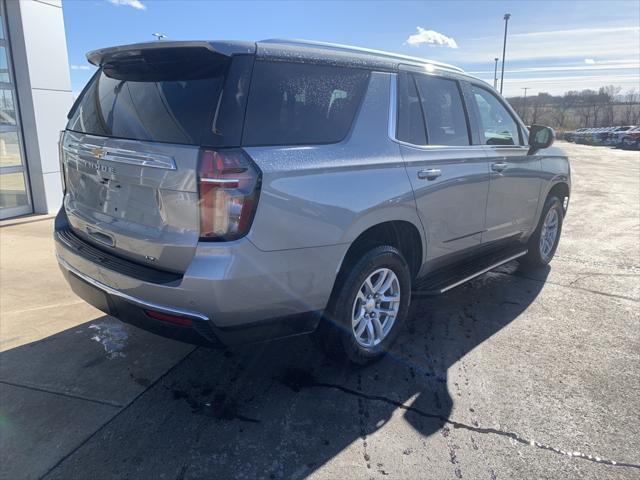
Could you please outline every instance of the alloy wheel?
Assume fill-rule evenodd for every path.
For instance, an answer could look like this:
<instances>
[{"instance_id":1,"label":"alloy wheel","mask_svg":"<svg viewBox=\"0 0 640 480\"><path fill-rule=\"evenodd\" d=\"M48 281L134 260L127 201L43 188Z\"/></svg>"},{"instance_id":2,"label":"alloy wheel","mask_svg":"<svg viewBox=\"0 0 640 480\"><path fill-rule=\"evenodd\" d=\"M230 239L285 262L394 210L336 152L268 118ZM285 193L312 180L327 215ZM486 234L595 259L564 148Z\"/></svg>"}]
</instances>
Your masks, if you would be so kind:
<instances>
[{"instance_id":1,"label":"alloy wheel","mask_svg":"<svg viewBox=\"0 0 640 480\"><path fill-rule=\"evenodd\" d=\"M542 228L539 247L541 256L544 261L548 261L552 253L557 238L559 227L559 216L556 208L551 208L547 213Z\"/></svg>"},{"instance_id":2,"label":"alloy wheel","mask_svg":"<svg viewBox=\"0 0 640 480\"><path fill-rule=\"evenodd\" d=\"M373 347L381 343L387 336L394 324L399 310L401 294L399 279L391 269L381 268L368 275L359 289L353 304L352 319L352 332L359 345L368 348Z\"/></svg>"}]
</instances>

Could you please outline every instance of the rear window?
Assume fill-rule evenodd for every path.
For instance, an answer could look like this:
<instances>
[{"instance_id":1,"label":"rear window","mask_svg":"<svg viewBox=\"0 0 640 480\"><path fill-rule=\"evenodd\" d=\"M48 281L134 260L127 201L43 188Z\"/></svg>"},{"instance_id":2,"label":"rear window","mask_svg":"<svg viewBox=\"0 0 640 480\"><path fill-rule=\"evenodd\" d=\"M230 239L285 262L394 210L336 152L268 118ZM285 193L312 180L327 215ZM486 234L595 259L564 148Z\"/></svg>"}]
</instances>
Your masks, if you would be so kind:
<instances>
[{"instance_id":1,"label":"rear window","mask_svg":"<svg viewBox=\"0 0 640 480\"><path fill-rule=\"evenodd\" d=\"M349 131L357 110L367 86L369 75L367 70L334 66L280 62L256 61L254 68L247 109L243 138L243 145L286 145L336 143L345 138Z\"/></svg>"},{"instance_id":2,"label":"rear window","mask_svg":"<svg viewBox=\"0 0 640 480\"><path fill-rule=\"evenodd\" d=\"M137 66L130 64L119 69L117 65L110 65L96 74L73 110L67 128L82 133L129 139L186 144L201 144L204 134L211 135L213 118L222 88L228 62L222 60L214 61L209 57L204 66L195 67L194 62L182 65L174 63L167 67L167 63L148 71L141 72Z\"/></svg>"}]
</instances>

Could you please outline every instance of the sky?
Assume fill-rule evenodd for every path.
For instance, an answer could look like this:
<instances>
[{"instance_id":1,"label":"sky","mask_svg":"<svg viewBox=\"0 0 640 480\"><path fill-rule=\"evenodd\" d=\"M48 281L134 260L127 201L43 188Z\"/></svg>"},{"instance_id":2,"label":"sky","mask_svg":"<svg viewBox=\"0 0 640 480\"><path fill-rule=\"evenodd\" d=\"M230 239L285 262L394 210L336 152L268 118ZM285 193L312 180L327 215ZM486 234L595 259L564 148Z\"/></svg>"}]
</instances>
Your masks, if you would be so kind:
<instances>
[{"instance_id":1,"label":"sky","mask_svg":"<svg viewBox=\"0 0 640 480\"><path fill-rule=\"evenodd\" d=\"M288 1L94 0L62 0L73 91L78 94L93 72L85 57L86 51L109 46L155 40L152 34L161 32L169 40L258 40L270 38L302 39L345 44L389 51L453 64L486 81L493 84L494 58L501 58L504 29L503 15L510 12L505 67L504 92L506 96L522 95L524 87L528 87L527 95L540 93L561 94L569 90L595 89L612 84L621 87L623 92L632 89L640 90L640 3L636 0L610 1L602 0L538 1L344 1Z\"/></svg>"}]
</instances>

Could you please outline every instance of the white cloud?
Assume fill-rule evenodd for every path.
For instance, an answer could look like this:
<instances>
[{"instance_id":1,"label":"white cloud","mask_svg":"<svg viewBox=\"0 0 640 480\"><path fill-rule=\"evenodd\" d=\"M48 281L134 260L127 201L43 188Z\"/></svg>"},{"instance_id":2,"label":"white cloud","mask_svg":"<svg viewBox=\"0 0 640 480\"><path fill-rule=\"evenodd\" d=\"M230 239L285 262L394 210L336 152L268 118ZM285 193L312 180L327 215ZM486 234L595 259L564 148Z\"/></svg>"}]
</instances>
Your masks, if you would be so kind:
<instances>
[{"instance_id":1,"label":"white cloud","mask_svg":"<svg viewBox=\"0 0 640 480\"><path fill-rule=\"evenodd\" d=\"M141 10L145 10L146 6L139 0L106 0L115 5L121 6L119 5L128 6L129 6L135 9Z\"/></svg>"},{"instance_id":2,"label":"white cloud","mask_svg":"<svg viewBox=\"0 0 640 480\"><path fill-rule=\"evenodd\" d=\"M433 30L428 30L418 26L417 29L417 33L409 36L405 42L410 45L417 46L422 44L437 45L444 46L455 49L458 48L456 41L452 38Z\"/></svg>"},{"instance_id":3,"label":"white cloud","mask_svg":"<svg viewBox=\"0 0 640 480\"><path fill-rule=\"evenodd\" d=\"M73 65L74 64L70 65L70 67L71 70L91 70L91 67L88 65Z\"/></svg>"},{"instance_id":4,"label":"white cloud","mask_svg":"<svg viewBox=\"0 0 640 480\"><path fill-rule=\"evenodd\" d=\"M597 62L592 58L585 58L584 63L589 65L593 65Z\"/></svg>"}]
</instances>

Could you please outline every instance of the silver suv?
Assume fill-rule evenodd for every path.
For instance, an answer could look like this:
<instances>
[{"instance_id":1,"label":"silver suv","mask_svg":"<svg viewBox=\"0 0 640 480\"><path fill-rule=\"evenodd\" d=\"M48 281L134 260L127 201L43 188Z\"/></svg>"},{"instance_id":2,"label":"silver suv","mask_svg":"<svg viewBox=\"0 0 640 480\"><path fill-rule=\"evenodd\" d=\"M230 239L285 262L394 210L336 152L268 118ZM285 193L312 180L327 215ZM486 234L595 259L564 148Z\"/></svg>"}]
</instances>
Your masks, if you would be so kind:
<instances>
[{"instance_id":1,"label":"silver suv","mask_svg":"<svg viewBox=\"0 0 640 480\"><path fill-rule=\"evenodd\" d=\"M65 198L54 227L58 262L73 290L86 301L121 320L172 338L214 346L224 346L314 332L319 344L332 353L362 364L383 355L397 336L407 316L412 295L440 294L516 257L529 266L546 266L556 251L571 188L568 158L552 145L553 130L538 125L526 128L508 104L489 86L453 66L384 52L309 42L271 40L258 42L156 42L103 49L88 53L88 60L99 68L74 104L60 142Z\"/></svg>"}]
</instances>

